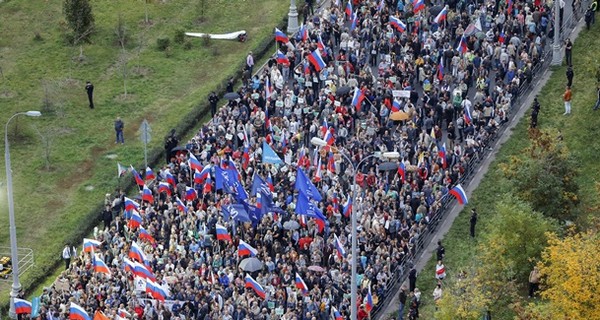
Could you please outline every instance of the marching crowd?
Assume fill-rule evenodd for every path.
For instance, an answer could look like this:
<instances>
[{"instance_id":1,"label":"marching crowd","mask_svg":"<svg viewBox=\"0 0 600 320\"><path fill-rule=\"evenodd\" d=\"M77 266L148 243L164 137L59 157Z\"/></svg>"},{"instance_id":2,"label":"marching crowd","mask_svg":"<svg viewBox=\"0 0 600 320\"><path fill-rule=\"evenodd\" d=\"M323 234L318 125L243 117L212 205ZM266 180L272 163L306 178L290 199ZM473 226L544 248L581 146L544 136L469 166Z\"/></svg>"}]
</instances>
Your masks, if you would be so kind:
<instances>
[{"instance_id":1,"label":"marching crowd","mask_svg":"<svg viewBox=\"0 0 600 320\"><path fill-rule=\"evenodd\" d=\"M306 19L298 34L290 39L276 29L279 53L254 77L249 71L237 93L230 85L225 108L213 109L213 117L182 149L171 153L174 143L167 143L168 163L155 172L148 167L142 175L131 169L141 194L135 200L120 191L107 195L103 222L78 256L69 250L67 267L55 284L43 291L40 319L65 319L76 306L91 315L97 311L108 318L165 319L349 319L350 309L350 213L358 217L358 319L366 319L388 292L388 286L401 262L411 260L420 236L473 160L505 121L518 89L532 79L532 68L539 63L554 16L547 4L536 1L451 1L443 4L393 0L371 1L354 0L347 3L333 2ZM408 318L416 320L421 296L414 284L417 276L414 269L410 271L410 287L403 291ZM380 155L386 152L399 153L392 165ZM249 70L255 65L251 52L247 60ZM440 284L433 297L440 299L443 289ZM357 197L351 202L354 178ZM211 106L219 99L211 94ZM324 144L312 145L315 137ZM310 12L314 2L306 1Z\"/></svg>"}]
</instances>

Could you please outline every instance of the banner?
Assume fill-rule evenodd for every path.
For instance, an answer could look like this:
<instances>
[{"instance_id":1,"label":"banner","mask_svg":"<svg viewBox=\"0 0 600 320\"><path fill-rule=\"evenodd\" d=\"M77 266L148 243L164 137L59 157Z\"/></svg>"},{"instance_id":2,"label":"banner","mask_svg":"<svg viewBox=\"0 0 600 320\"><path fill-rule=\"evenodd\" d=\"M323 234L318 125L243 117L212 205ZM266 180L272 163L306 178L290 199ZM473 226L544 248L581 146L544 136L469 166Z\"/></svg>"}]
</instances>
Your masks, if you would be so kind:
<instances>
[{"instance_id":1,"label":"banner","mask_svg":"<svg viewBox=\"0 0 600 320\"><path fill-rule=\"evenodd\" d=\"M271 147L265 142L267 141L263 141L262 152L262 162L264 163L277 164L284 164L284 163Z\"/></svg>"}]
</instances>

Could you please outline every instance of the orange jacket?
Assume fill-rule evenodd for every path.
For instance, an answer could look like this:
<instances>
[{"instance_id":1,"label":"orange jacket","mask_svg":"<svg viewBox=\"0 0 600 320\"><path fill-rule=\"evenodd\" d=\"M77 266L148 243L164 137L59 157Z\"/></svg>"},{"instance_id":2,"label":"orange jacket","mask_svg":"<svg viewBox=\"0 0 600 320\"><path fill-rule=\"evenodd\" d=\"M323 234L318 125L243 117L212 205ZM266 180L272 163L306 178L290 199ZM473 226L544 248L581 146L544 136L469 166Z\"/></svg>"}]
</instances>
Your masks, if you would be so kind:
<instances>
[{"instance_id":1,"label":"orange jacket","mask_svg":"<svg viewBox=\"0 0 600 320\"><path fill-rule=\"evenodd\" d=\"M572 95L572 93L570 89L567 89L563 95L563 99L566 103L567 102L571 101Z\"/></svg>"}]
</instances>

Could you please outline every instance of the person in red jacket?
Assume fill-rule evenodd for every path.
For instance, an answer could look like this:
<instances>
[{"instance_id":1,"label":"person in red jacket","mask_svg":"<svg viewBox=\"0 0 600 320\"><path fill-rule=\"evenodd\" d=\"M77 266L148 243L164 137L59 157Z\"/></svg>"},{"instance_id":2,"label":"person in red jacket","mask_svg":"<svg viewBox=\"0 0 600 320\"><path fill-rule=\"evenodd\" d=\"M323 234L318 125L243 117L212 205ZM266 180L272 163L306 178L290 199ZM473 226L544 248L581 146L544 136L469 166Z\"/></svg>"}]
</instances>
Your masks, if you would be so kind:
<instances>
[{"instance_id":1,"label":"person in red jacket","mask_svg":"<svg viewBox=\"0 0 600 320\"><path fill-rule=\"evenodd\" d=\"M358 311L357 318L359 320L363 320L368 318L369 316L365 309L364 305L361 305Z\"/></svg>"}]
</instances>

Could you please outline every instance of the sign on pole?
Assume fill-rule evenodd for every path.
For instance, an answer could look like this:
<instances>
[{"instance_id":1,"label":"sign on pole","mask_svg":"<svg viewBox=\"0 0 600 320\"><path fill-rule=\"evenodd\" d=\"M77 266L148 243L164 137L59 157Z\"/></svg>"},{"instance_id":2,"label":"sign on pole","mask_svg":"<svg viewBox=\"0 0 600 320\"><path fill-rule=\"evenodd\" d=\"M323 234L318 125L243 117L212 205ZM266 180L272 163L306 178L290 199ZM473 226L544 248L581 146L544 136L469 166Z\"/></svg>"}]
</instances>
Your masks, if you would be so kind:
<instances>
[{"instance_id":1,"label":"sign on pole","mask_svg":"<svg viewBox=\"0 0 600 320\"><path fill-rule=\"evenodd\" d=\"M140 139L144 145L144 155L145 167L148 167L147 152L147 146L151 140L151 134L152 130L147 120L145 119L144 119L139 129Z\"/></svg>"}]
</instances>

